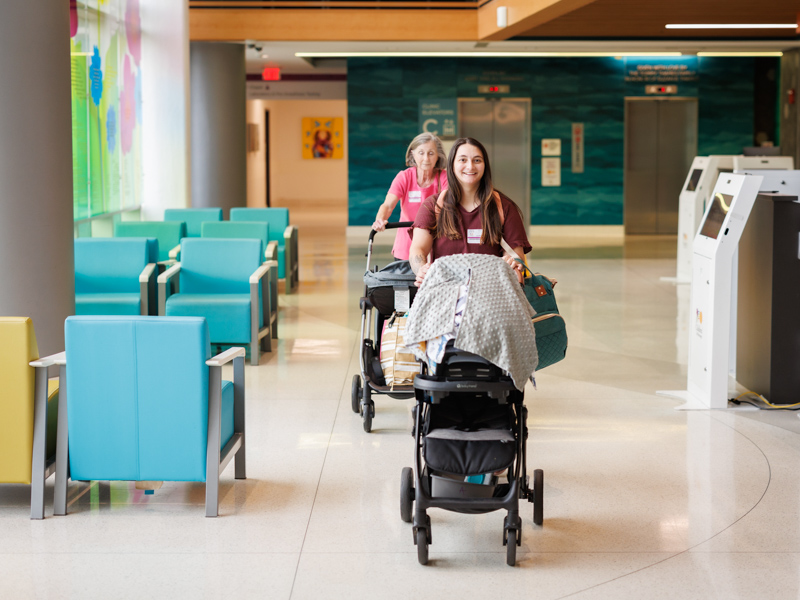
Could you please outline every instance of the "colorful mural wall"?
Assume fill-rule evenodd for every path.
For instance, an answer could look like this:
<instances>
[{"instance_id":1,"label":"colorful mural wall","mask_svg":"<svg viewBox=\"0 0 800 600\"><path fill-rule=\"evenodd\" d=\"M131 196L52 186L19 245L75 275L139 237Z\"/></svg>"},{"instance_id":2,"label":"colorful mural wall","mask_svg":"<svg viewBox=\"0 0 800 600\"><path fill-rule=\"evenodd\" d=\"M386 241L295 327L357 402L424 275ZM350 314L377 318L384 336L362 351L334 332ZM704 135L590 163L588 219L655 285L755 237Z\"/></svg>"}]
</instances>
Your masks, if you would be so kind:
<instances>
[{"instance_id":1,"label":"colorful mural wall","mask_svg":"<svg viewBox=\"0 0 800 600\"><path fill-rule=\"evenodd\" d=\"M139 0L70 0L73 152L73 193L74 219L78 220L136 207L141 204L141 136L142 114L141 89L141 42Z\"/></svg>"},{"instance_id":2,"label":"colorful mural wall","mask_svg":"<svg viewBox=\"0 0 800 600\"><path fill-rule=\"evenodd\" d=\"M349 225L370 225L396 173L404 167L403 158L408 143L419 132L418 99L480 97L478 85L508 85L510 97L531 98L531 219L533 225L619 225L623 223L624 97L643 96L646 83L678 84L679 95L697 97L699 108L698 154L737 154L753 143L754 65L752 58L683 58L654 60L602 58L502 59L396 59L364 58L348 60L349 162ZM541 139L556 138L561 140L561 186L542 187ZM572 123L584 123L584 172L571 172Z\"/></svg>"}]
</instances>

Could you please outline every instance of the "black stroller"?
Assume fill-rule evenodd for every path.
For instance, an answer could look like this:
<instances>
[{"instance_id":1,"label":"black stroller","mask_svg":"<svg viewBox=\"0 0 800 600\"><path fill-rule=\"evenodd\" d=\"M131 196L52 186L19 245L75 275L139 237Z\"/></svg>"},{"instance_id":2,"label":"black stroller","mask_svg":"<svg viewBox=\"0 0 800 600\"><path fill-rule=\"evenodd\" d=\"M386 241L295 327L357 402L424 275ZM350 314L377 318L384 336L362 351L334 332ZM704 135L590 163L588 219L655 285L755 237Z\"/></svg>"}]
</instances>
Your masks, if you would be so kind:
<instances>
[{"instance_id":1,"label":"black stroller","mask_svg":"<svg viewBox=\"0 0 800 600\"><path fill-rule=\"evenodd\" d=\"M470 515L506 509L502 540L507 549L507 565L515 566L516 549L521 543L522 521L519 514L519 499L526 499L533 504L533 523L540 526L543 521L543 470L535 470L531 489L526 469L527 409L524 405L524 392L516 389L510 377L495 365L476 355L455 349L450 341L436 375L418 375L413 385L417 403L415 421L415 468L404 467L401 477L401 519L413 524L413 537L421 565L428 562L428 545L432 543L431 522L426 509L440 508Z\"/></svg>"},{"instance_id":2,"label":"black stroller","mask_svg":"<svg viewBox=\"0 0 800 600\"><path fill-rule=\"evenodd\" d=\"M361 413L364 431L369 433L372 428L372 420L375 414L375 407L372 397L373 393L384 394L397 399L409 399L415 396L413 386L387 386L380 363L380 352L381 336L384 323L396 310L404 312L410 307L417 290L414 284L416 277L407 261L395 261L380 270L375 266L371 266L374 235L378 232L370 231L367 253L367 268L364 278L365 283L364 294L360 301L360 307L362 313L360 339L361 339L360 358L361 375L354 375L351 390L351 407L354 413ZM412 226L411 222L387 223L386 230Z\"/></svg>"}]
</instances>

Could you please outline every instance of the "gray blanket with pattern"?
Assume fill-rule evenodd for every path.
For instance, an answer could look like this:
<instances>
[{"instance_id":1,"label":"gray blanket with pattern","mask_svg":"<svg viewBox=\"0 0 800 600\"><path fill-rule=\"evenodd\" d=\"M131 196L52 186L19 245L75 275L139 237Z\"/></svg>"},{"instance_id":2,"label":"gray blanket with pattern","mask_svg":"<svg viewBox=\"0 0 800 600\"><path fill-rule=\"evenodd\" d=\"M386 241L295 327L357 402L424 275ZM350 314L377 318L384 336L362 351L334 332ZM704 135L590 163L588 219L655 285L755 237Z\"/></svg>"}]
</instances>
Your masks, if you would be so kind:
<instances>
[{"instance_id":1,"label":"gray blanket with pattern","mask_svg":"<svg viewBox=\"0 0 800 600\"><path fill-rule=\"evenodd\" d=\"M463 319L454 342L457 348L480 356L508 372L517 388L521 390L536 368L538 361L534 327L531 320L535 312L528 302L513 270L501 257L479 254L460 254L441 257L435 261L428 272L410 310L405 333L405 343L411 344L429 340L453 331L456 305L461 284L469 283L468 299Z\"/></svg>"}]
</instances>

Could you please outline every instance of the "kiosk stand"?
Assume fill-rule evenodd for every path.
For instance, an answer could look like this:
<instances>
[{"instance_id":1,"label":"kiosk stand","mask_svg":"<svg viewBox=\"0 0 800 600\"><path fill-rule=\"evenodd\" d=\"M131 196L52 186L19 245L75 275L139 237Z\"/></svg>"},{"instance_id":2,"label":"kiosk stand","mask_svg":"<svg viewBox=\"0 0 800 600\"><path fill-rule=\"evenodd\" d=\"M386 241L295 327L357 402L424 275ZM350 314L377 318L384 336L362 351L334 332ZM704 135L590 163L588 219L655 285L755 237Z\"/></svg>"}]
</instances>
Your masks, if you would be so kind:
<instances>
[{"instance_id":1,"label":"kiosk stand","mask_svg":"<svg viewBox=\"0 0 800 600\"><path fill-rule=\"evenodd\" d=\"M719 155L706 156L699 156L695 157L690 168L679 198L678 238L677 249L677 273L675 278L662 278L662 280L677 283L690 283L692 275L692 244L696 233L705 210L708 199L721 172L731 172L733 168L733 156Z\"/></svg>"},{"instance_id":2,"label":"kiosk stand","mask_svg":"<svg viewBox=\"0 0 800 600\"><path fill-rule=\"evenodd\" d=\"M735 294L733 273L737 247L762 182L762 177L736 174L724 174L718 179L693 244L692 277L687 390L675 391L658 391L659 395L681 398L686 403L676 409L725 409L728 404L728 382L731 359L731 325L736 313L732 309Z\"/></svg>"}]
</instances>

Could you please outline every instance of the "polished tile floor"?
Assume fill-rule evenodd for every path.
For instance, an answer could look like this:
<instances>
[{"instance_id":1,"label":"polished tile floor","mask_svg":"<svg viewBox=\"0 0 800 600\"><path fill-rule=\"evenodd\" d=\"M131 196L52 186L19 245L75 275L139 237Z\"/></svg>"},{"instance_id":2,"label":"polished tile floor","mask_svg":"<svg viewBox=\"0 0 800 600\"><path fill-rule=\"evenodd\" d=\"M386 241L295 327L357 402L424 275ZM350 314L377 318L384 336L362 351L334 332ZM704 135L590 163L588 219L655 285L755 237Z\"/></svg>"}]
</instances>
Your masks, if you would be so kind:
<instances>
[{"instance_id":1,"label":"polished tile floor","mask_svg":"<svg viewBox=\"0 0 800 600\"><path fill-rule=\"evenodd\" d=\"M432 510L433 542L428 567L418 565L410 527L399 519L399 470L413 461L409 402L378 398L373 433L364 434L360 418L350 411L350 381L358 369L359 301L365 246L346 246L343 227L309 220L301 223L301 286L298 295L282 296L278 350L263 356L259 367L247 367L248 480L234 481L231 467L222 476L220 518L203 517L204 485L168 482L151 497L123 482L70 483L68 516L53 518L50 500L45 521L28 520L29 487L0 485L0 598L268 598L273 599L555 598L796 598L800 593L800 430L797 413L677 412L678 402L655 395L656 390L684 388L686 352L676 310L687 291L658 280L674 273L674 238L628 239L624 244L589 240L537 240L531 263L539 270L558 278L559 305L569 325L570 347L567 360L538 374L538 390L526 390L530 413L529 468L545 469L545 525L533 526L531 505L523 506L523 538L516 569L505 566L501 513L468 516ZM389 259L385 247L376 256L381 265Z\"/></svg>"}]
</instances>

